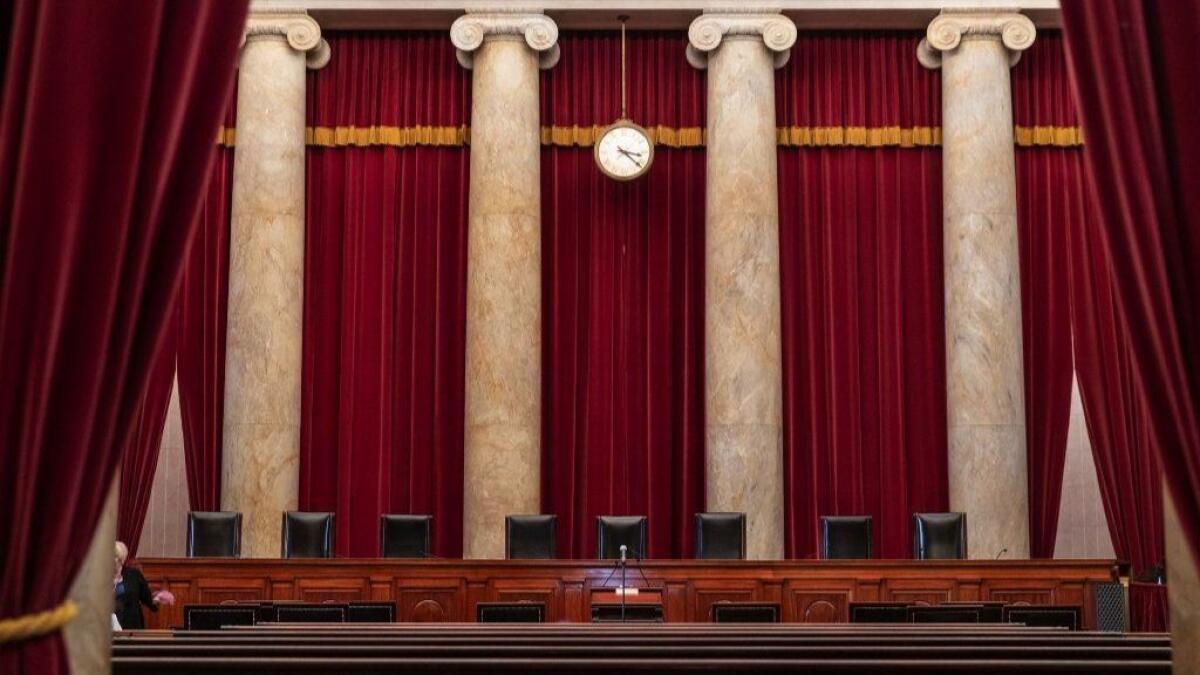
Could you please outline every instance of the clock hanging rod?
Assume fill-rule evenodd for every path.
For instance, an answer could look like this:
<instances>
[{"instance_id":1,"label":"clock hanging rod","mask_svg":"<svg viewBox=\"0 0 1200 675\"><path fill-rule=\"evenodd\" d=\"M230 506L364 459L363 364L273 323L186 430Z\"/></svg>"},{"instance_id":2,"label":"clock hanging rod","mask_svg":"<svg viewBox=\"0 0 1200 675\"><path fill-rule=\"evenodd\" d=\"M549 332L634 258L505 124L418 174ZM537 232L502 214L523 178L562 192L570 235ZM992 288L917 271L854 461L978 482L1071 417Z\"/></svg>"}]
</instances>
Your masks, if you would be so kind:
<instances>
[{"instance_id":1,"label":"clock hanging rod","mask_svg":"<svg viewBox=\"0 0 1200 675\"><path fill-rule=\"evenodd\" d=\"M629 18L629 15L622 15L617 17L621 24L621 104L620 119L627 119L627 100L626 77L627 72L626 37L626 24Z\"/></svg>"}]
</instances>

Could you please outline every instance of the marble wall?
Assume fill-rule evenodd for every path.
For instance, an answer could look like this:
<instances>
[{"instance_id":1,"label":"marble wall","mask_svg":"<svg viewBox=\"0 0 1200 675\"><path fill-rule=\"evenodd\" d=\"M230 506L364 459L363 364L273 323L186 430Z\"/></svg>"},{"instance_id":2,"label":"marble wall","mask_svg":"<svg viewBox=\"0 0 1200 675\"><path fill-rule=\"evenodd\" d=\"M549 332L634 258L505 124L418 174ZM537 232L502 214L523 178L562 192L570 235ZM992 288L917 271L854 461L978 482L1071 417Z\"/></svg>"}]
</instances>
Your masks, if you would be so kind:
<instances>
[{"instance_id":1,"label":"marble wall","mask_svg":"<svg viewBox=\"0 0 1200 675\"><path fill-rule=\"evenodd\" d=\"M1104 511L1094 459L1077 382L1073 382L1070 419L1068 431L1067 450L1055 550L1055 558L1114 558L1115 554Z\"/></svg>"},{"instance_id":2,"label":"marble wall","mask_svg":"<svg viewBox=\"0 0 1200 675\"><path fill-rule=\"evenodd\" d=\"M178 381L173 386L160 451L147 511L137 551L138 557L182 557L186 551L186 518L190 508L184 454L184 442L179 400Z\"/></svg>"},{"instance_id":3,"label":"marble wall","mask_svg":"<svg viewBox=\"0 0 1200 675\"><path fill-rule=\"evenodd\" d=\"M109 675L111 659L111 619L115 599L113 580L116 571L114 547L117 527L118 508L117 504L120 476L119 471L114 477L100 514L92 540L82 566L68 592L68 598L76 604L79 613L63 630L70 672L76 675Z\"/></svg>"}]
</instances>

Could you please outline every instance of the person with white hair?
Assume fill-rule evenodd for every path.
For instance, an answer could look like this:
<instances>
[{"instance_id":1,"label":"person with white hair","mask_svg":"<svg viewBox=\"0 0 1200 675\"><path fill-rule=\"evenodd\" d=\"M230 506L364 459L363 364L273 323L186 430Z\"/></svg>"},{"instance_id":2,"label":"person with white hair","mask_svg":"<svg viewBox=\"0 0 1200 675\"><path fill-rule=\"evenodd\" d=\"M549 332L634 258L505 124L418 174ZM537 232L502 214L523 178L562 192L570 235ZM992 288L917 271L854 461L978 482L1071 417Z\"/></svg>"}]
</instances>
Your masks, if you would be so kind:
<instances>
[{"instance_id":1,"label":"person with white hair","mask_svg":"<svg viewBox=\"0 0 1200 675\"><path fill-rule=\"evenodd\" d=\"M146 581L140 570L125 565L128 555L128 548L123 542L117 541L115 545L115 572L113 580L115 594L114 615L121 628L127 630L145 628L141 606L145 605L155 612L160 605L173 605L176 599L169 591L161 590L152 594Z\"/></svg>"}]
</instances>

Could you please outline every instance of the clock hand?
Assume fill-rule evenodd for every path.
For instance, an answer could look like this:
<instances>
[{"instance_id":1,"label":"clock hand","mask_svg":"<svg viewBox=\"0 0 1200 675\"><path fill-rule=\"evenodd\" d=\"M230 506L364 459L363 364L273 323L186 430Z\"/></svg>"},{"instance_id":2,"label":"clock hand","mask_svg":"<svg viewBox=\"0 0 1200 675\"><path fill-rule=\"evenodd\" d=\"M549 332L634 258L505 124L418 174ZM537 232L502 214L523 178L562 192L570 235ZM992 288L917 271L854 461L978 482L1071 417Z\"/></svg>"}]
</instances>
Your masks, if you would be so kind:
<instances>
[{"instance_id":1,"label":"clock hand","mask_svg":"<svg viewBox=\"0 0 1200 675\"><path fill-rule=\"evenodd\" d=\"M621 153L629 155L634 155L640 157L646 153L640 152L635 152L627 150L621 146L618 146L618 149Z\"/></svg>"},{"instance_id":2,"label":"clock hand","mask_svg":"<svg viewBox=\"0 0 1200 675\"><path fill-rule=\"evenodd\" d=\"M618 147L618 151L625 156L639 168L643 168L643 164L636 159L631 153L627 151L622 148Z\"/></svg>"}]
</instances>

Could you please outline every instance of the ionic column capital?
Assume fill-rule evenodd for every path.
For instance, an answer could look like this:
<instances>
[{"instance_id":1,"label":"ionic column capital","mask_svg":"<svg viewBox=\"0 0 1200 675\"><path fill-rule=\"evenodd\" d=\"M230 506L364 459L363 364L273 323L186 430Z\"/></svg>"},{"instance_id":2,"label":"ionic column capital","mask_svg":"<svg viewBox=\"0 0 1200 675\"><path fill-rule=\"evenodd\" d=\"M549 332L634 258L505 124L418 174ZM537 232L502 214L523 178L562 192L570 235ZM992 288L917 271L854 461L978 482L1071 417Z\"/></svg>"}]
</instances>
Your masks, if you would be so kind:
<instances>
[{"instance_id":1,"label":"ionic column capital","mask_svg":"<svg viewBox=\"0 0 1200 675\"><path fill-rule=\"evenodd\" d=\"M733 7L706 10L689 25L688 36L687 58L690 64L699 69L706 69L709 54L718 48L727 36L749 36L761 38L774 57L774 65L778 69L787 63L791 48L797 37L796 25L776 9L760 7Z\"/></svg>"},{"instance_id":2,"label":"ionic column capital","mask_svg":"<svg viewBox=\"0 0 1200 675\"><path fill-rule=\"evenodd\" d=\"M329 61L331 54L327 41L321 37L321 31L318 23L303 10L285 9L276 10L266 9L256 11L248 15L242 42L243 47L250 40L268 37L283 37L292 48L305 54L307 68L315 70L324 67Z\"/></svg>"},{"instance_id":3,"label":"ionic column capital","mask_svg":"<svg viewBox=\"0 0 1200 675\"><path fill-rule=\"evenodd\" d=\"M516 7L497 7L492 8L468 9L466 14L455 20L450 29L451 41L457 49L457 59L463 67L470 69L473 64L473 54L488 38L509 37L523 38L528 46L539 54L539 67L544 70L553 67L559 60L558 29L554 21L536 9Z\"/></svg>"},{"instance_id":4,"label":"ionic column capital","mask_svg":"<svg viewBox=\"0 0 1200 675\"><path fill-rule=\"evenodd\" d=\"M1036 39L1036 28L1030 19L1014 10L1008 11L969 9L945 9L928 25L926 37L919 43L917 55L921 64L930 69L938 69L941 65L943 52L949 52L956 49L964 39L1000 40L1010 53L1010 67L1018 62L1021 52L1030 47Z\"/></svg>"}]
</instances>

